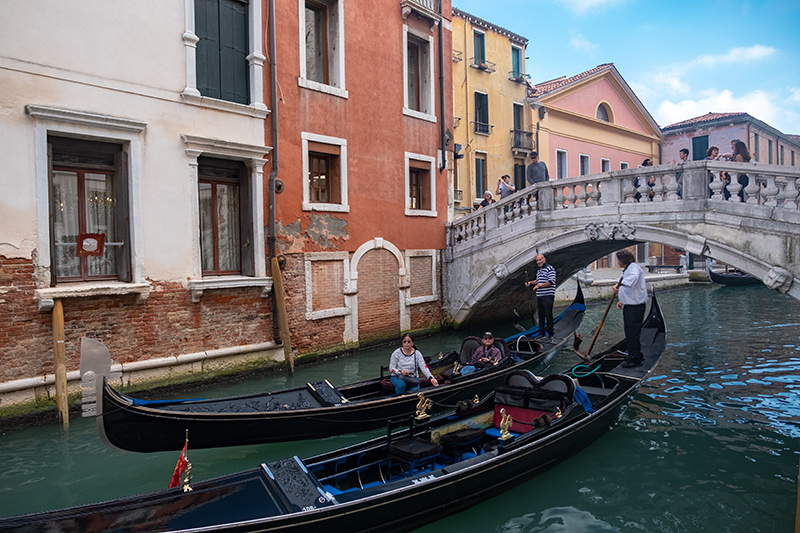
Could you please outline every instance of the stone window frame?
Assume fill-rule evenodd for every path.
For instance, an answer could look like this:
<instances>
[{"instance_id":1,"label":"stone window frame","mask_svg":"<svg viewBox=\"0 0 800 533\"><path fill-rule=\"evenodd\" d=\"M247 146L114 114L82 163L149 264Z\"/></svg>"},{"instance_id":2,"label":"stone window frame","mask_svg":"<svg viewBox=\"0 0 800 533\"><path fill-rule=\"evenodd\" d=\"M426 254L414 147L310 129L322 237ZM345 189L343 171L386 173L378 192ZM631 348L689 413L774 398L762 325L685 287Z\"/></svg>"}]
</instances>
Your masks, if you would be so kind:
<instances>
[{"instance_id":1,"label":"stone window frame","mask_svg":"<svg viewBox=\"0 0 800 533\"><path fill-rule=\"evenodd\" d=\"M305 290L306 300L306 305L305 320L312 321L341 316L351 315L352 311L348 301L350 295L350 279L351 275L350 271L351 265L349 252L314 252L304 253ZM318 310L313 310L313 294L312 261L341 261L343 264L343 291L345 304L341 307Z\"/></svg>"},{"instance_id":2,"label":"stone window frame","mask_svg":"<svg viewBox=\"0 0 800 533\"><path fill-rule=\"evenodd\" d=\"M438 267L438 255L437 250L431 249L421 249L417 250L405 250L404 255L407 271L410 277L411 265L411 257L432 257L431 266L432 270L431 275L431 295L412 297L411 292L410 279L407 290L408 292L405 301L405 305L409 306L438 301L439 300L438 289L437 271Z\"/></svg>"},{"instance_id":3,"label":"stone window frame","mask_svg":"<svg viewBox=\"0 0 800 533\"><path fill-rule=\"evenodd\" d=\"M336 30L334 35L328 35L328 57L331 64L328 83L321 83L307 78L306 55L306 46L304 36L306 24L305 17L305 11L307 0L298 0L299 56L299 66L300 74L298 78L298 86L308 89L321 92L346 99L349 97L345 81L345 49L344 0L322 0L318 2L326 5L328 9L328 15L331 19L329 27ZM332 40L336 40L334 44L330 44Z\"/></svg>"},{"instance_id":4,"label":"stone window frame","mask_svg":"<svg viewBox=\"0 0 800 533\"><path fill-rule=\"evenodd\" d=\"M405 191L405 216L416 216L437 217L436 202L436 157L408 152L404 152L404 159ZM430 165L429 178L430 209L411 209L410 204L410 166L409 164L411 160Z\"/></svg>"},{"instance_id":5,"label":"stone window frame","mask_svg":"<svg viewBox=\"0 0 800 533\"><path fill-rule=\"evenodd\" d=\"M404 100L403 115L435 123L439 120L435 114L435 92L433 52L434 48L434 38L403 24L403 67L404 89ZM409 107L408 82L408 49L409 33L413 39L426 45L424 50L420 45L420 61L419 78L420 108L427 108L429 112L416 110Z\"/></svg>"},{"instance_id":6,"label":"stone window frame","mask_svg":"<svg viewBox=\"0 0 800 533\"><path fill-rule=\"evenodd\" d=\"M347 139L340 138L306 132L301 132L302 156L302 176L303 190L302 211L311 211L339 212L346 213L350 211L348 200L347 155ZM311 195L309 179L309 142L313 142L338 146L339 150L339 193L340 203L323 203L311 202Z\"/></svg>"}]
</instances>

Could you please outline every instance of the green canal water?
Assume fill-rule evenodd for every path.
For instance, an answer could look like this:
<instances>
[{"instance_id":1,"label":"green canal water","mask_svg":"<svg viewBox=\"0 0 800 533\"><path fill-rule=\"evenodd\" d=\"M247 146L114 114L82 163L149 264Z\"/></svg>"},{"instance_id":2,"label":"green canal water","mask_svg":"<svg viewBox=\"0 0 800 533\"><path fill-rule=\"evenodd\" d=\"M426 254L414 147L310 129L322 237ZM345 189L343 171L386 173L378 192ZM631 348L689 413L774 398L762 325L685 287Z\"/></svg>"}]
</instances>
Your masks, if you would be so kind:
<instances>
[{"instance_id":1,"label":"green canal water","mask_svg":"<svg viewBox=\"0 0 800 533\"><path fill-rule=\"evenodd\" d=\"M576 455L523 484L504 492L500 483L497 496L466 511L431 523L418 532L663 532L787 532L794 531L800 451L800 303L761 286L732 288L710 285L695 285L658 294L668 325L668 345L661 362L618 423L609 433ZM0 438L0 517L74 505L161 489L168 485L178 453L140 454L110 450L98 439L94 419L74 418L65 433L55 424L1 433ZM188 449L195 481L248 468L294 454L306 457L381 434L381 430L312 441L208 450ZM297 370L295 377L273 376L201 391L203 396L221 396L273 389L325 378L337 385L375 376L381 364L387 364L391 349L383 348ZM497 336L515 333L510 324L487 324L478 331L451 332L417 341L426 356L459 346L461 337L491 328ZM621 312L611 309L594 352L617 340L622 331ZM606 306L606 302L590 302L581 331L590 340ZM574 354L565 348L542 373L553 373L577 362Z\"/></svg>"}]
</instances>

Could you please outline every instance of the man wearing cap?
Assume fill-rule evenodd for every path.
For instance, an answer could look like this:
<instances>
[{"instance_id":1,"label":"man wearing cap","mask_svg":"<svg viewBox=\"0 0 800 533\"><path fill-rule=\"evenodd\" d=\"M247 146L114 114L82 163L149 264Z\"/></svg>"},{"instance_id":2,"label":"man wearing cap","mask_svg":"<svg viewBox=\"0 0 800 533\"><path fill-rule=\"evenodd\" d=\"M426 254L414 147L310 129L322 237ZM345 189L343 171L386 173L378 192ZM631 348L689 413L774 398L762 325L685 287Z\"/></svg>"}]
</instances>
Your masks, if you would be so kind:
<instances>
[{"instance_id":1,"label":"man wearing cap","mask_svg":"<svg viewBox=\"0 0 800 533\"><path fill-rule=\"evenodd\" d=\"M482 345L476 349L472 356L471 363L477 368L481 368L497 364L502 358L502 354L499 348L494 345L494 337L492 333L488 331L484 333L482 340Z\"/></svg>"}]
</instances>

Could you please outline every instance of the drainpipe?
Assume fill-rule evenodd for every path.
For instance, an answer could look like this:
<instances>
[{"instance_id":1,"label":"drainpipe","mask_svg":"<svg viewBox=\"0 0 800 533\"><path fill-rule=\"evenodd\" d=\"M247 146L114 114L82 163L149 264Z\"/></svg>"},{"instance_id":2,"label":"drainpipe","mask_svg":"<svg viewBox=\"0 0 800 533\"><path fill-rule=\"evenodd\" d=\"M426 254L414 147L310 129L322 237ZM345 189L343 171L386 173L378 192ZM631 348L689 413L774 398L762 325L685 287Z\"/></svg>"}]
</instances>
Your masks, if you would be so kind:
<instances>
[{"instance_id":1,"label":"drainpipe","mask_svg":"<svg viewBox=\"0 0 800 533\"><path fill-rule=\"evenodd\" d=\"M438 0L437 11L440 18L438 35L439 39L439 80L440 112L441 116L440 127L441 142L442 158L440 168L440 172L445 170L447 163L446 139L444 87L443 57L444 53L443 48L443 29L442 6L442 0Z\"/></svg>"},{"instance_id":2,"label":"drainpipe","mask_svg":"<svg viewBox=\"0 0 800 533\"><path fill-rule=\"evenodd\" d=\"M278 130L277 103L277 70L276 47L275 0L269 0L268 13L269 21L268 25L269 37L270 70L271 84L271 98L272 146L272 169L268 178L268 210L269 214L268 225L268 253L270 261L277 256L276 249L276 231L275 214L276 192L276 177L279 169ZM280 322L273 319L273 337L276 343L281 343L281 335ZM277 307L276 290L272 290L272 299L273 318ZM273 279L275 274L273 271Z\"/></svg>"}]
</instances>

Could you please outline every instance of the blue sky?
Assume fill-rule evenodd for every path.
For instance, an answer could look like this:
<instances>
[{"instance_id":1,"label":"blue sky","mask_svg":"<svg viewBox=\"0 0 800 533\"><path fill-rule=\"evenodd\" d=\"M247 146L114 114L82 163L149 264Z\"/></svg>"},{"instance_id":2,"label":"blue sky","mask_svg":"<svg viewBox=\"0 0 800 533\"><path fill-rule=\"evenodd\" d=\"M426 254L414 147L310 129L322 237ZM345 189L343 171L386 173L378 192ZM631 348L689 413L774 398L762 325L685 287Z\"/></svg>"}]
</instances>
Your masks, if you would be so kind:
<instances>
[{"instance_id":1,"label":"blue sky","mask_svg":"<svg viewBox=\"0 0 800 533\"><path fill-rule=\"evenodd\" d=\"M661 127L711 112L745 112L788 134L800 134L800 0L749 1L693 0L453 0L453 6L528 38L527 70L535 84L562 76L571 76L605 63L613 63Z\"/></svg>"}]
</instances>

